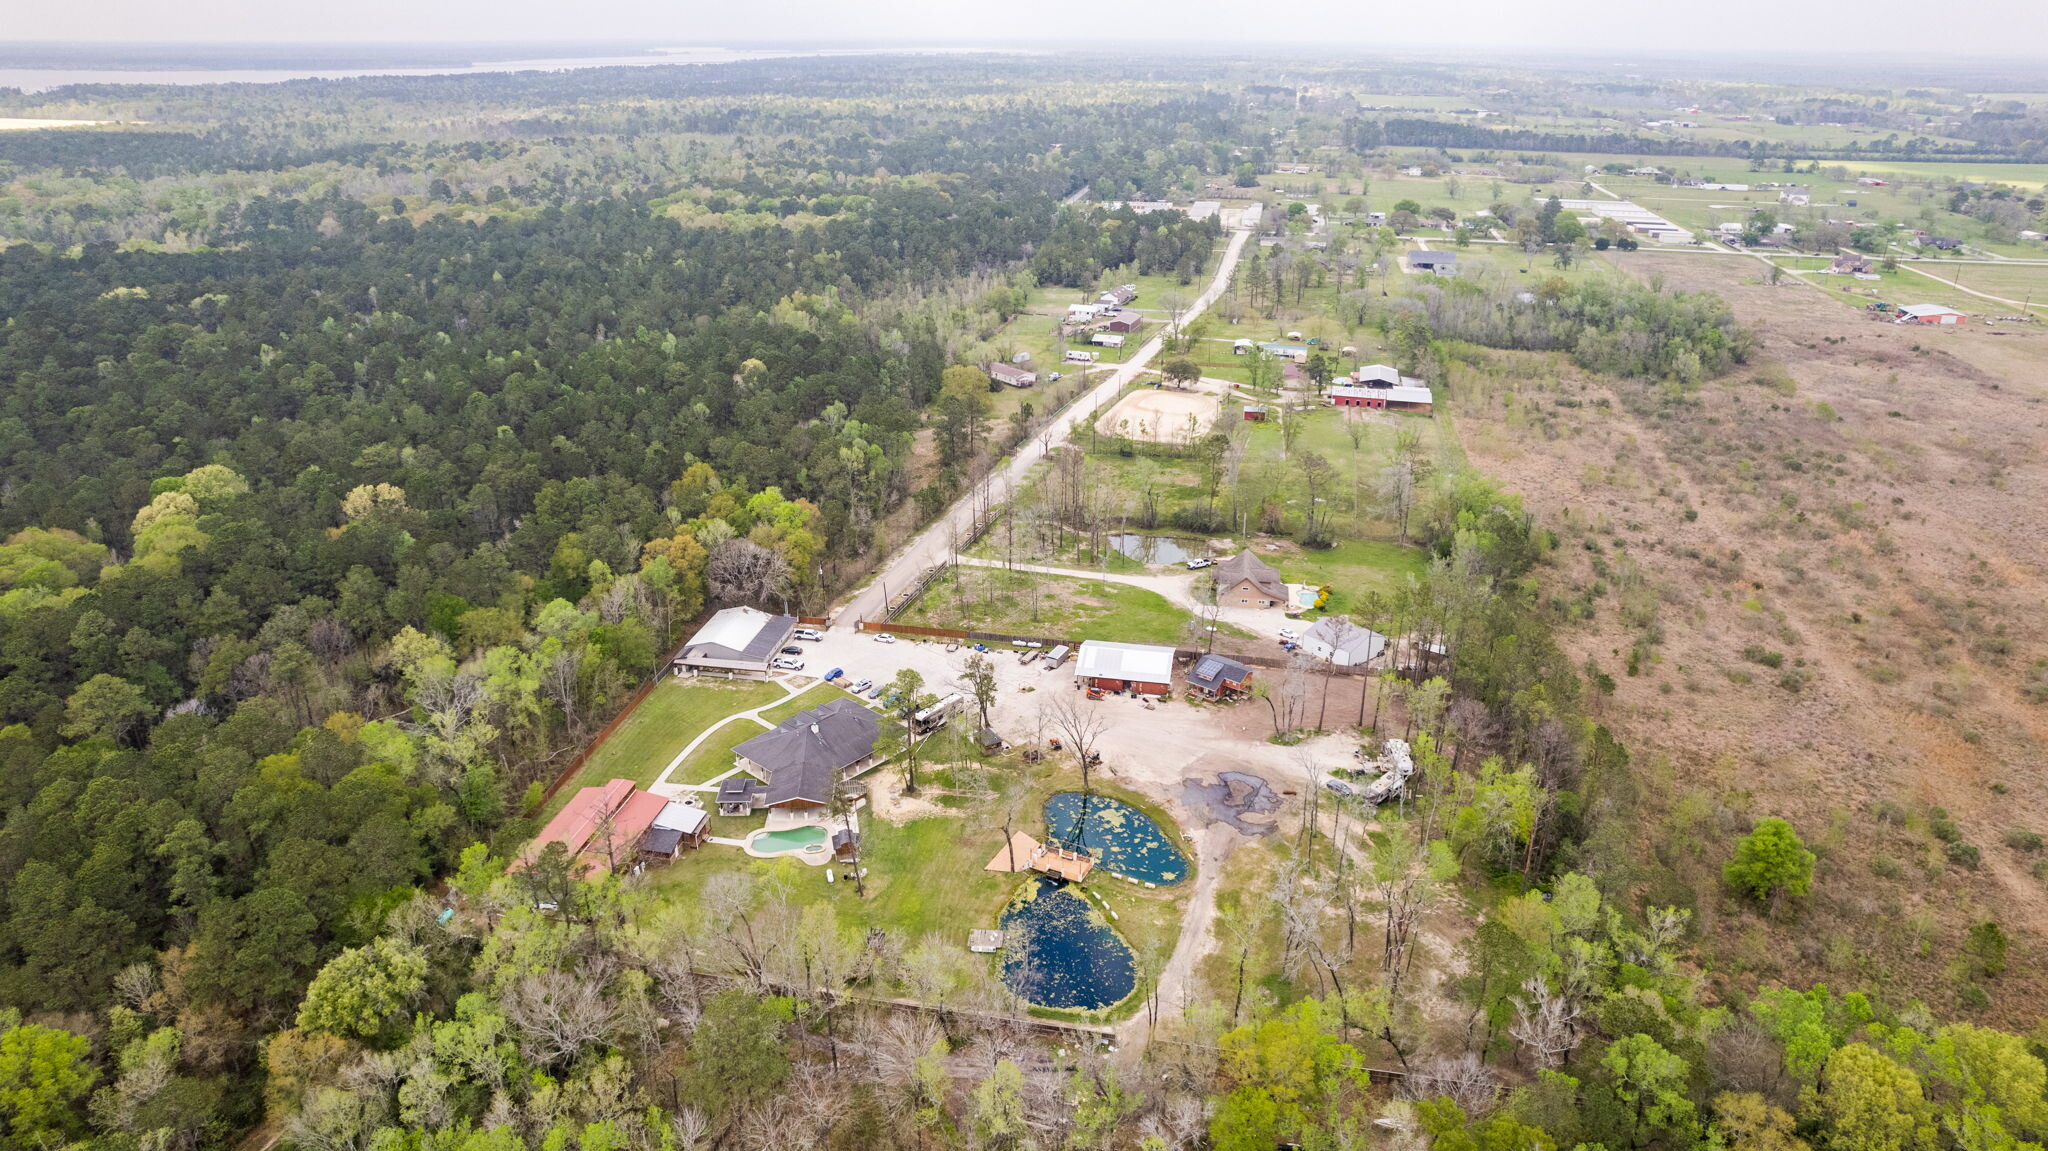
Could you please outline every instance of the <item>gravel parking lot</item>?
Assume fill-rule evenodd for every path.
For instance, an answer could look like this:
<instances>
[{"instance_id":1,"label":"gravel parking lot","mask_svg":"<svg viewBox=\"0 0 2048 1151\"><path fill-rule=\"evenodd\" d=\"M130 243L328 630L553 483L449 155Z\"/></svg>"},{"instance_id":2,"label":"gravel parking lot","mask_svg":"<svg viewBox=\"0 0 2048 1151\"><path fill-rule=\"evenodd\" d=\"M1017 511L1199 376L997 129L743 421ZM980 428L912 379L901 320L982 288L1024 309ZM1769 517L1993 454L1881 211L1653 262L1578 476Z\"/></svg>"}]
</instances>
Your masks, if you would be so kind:
<instances>
[{"instance_id":1,"label":"gravel parking lot","mask_svg":"<svg viewBox=\"0 0 2048 1151\"><path fill-rule=\"evenodd\" d=\"M820 679L835 666L843 670L848 685L863 678L886 684L903 668L916 669L924 678L927 690L938 696L963 689L962 678L971 647L963 644L950 653L943 642L919 641L900 636L894 644L878 642L871 634L845 629L825 630L823 640L805 643L803 678ZM1060 669L1048 671L1040 661L1028 667L1020 666L1018 655L1022 649L991 645L988 653L1000 686L999 700L990 717L999 732L1014 741L1024 737L1036 693L1055 688L1069 689L1073 681L1071 659Z\"/></svg>"}]
</instances>

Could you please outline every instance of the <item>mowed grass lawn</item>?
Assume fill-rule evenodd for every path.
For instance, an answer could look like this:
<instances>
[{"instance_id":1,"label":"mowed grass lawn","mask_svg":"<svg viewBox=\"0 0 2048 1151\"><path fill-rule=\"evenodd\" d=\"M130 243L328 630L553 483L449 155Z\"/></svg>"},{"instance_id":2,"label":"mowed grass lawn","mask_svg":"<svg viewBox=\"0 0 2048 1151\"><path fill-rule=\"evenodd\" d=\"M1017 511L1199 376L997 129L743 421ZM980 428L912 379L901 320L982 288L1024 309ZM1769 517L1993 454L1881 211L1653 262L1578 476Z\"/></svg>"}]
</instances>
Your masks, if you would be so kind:
<instances>
[{"instance_id":1,"label":"mowed grass lawn","mask_svg":"<svg viewBox=\"0 0 2048 1151\"><path fill-rule=\"evenodd\" d=\"M1331 596L1324 613L1352 612L1363 595L1374 591L1388 595L1404 585L1410 575L1420 575L1427 567L1427 557L1420 548L1382 541L1348 541L1326 550L1304 549L1285 557L1268 557L1287 581L1330 586Z\"/></svg>"},{"instance_id":2,"label":"mowed grass lawn","mask_svg":"<svg viewBox=\"0 0 2048 1151\"><path fill-rule=\"evenodd\" d=\"M675 756L701 732L724 717L768 704L784 694L780 684L758 681L711 682L668 679L654 689L612 735L588 757L575 776L556 795L543 813L544 818L560 810L577 790L616 778L629 778L642 788L651 783Z\"/></svg>"},{"instance_id":3,"label":"mowed grass lawn","mask_svg":"<svg viewBox=\"0 0 2048 1151\"><path fill-rule=\"evenodd\" d=\"M1122 584L996 569L961 567L935 583L901 619L906 624L1080 640L1093 639L1165 644L1184 642L1189 613L1151 590ZM960 580L966 578L964 598Z\"/></svg>"},{"instance_id":4,"label":"mowed grass lawn","mask_svg":"<svg viewBox=\"0 0 2048 1151\"><path fill-rule=\"evenodd\" d=\"M788 700L763 712L761 717L772 724L778 724L800 712L816 708L846 694L841 688L819 683L799 693Z\"/></svg>"},{"instance_id":5,"label":"mowed grass lawn","mask_svg":"<svg viewBox=\"0 0 2048 1151\"><path fill-rule=\"evenodd\" d=\"M671 778L672 783L702 784L732 768L735 760L734 747L769 730L751 719L736 719L712 731L684 761Z\"/></svg>"}]
</instances>

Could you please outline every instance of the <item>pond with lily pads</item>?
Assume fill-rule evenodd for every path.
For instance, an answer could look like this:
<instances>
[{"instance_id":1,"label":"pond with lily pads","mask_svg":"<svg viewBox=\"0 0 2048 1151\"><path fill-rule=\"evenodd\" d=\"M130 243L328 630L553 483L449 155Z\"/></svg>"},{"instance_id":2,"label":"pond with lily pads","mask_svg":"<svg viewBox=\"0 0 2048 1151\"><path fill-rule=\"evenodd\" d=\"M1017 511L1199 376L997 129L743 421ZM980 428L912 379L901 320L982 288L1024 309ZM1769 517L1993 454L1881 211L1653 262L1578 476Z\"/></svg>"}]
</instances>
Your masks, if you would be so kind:
<instances>
[{"instance_id":1,"label":"pond with lily pads","mask_svg":"<svg viewBox=\"0 0 2048 1151\"><path fill-rule=\"evenodd\" d=\"M1113 798L1077 792L1061 792L1048 797L1044 811L1049 842L1068 847L1082 847L1094 858L1097 868L1136 881L1163 887L1181 882L1187 875L1189 862L1155 820L1140 809Z\"/></svg>"},{"instance_id":2,"label":"pond with lily pads","mask_svg":"<svg viewBox=\"0 0 2048 1151\"><path fill-rule=\"evenodd\" d=\"M1137 957L1102 912L1079 888L1045 875L1029 881L1002 914L1000 922L1006 936L1002 975L1004 982L1032 1005L1054 1009L1092 1011L1109 1007L1128 997L1136 987Z\"/></svg>"}]
</instances>

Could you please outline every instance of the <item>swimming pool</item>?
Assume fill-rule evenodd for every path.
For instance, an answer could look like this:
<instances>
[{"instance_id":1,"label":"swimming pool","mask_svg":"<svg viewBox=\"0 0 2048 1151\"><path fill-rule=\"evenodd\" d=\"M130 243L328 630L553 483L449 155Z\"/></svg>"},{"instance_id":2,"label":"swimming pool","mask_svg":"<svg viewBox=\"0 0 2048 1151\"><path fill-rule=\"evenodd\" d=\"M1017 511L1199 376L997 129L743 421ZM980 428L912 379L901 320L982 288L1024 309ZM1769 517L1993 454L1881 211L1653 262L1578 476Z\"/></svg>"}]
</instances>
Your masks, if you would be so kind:
<instances>
[{"instance_id":1,"label":"swimming pool","mask_svg":"<svg viewBox=\"0 0 2048 1151\"><path fill-rule=\"evenodd\" d=\"M765 855L782 854L794 852L814 853L823 849L829 838L825 829L815 826L804 826L774 831L764 831L756 834L748 841L748 845L754 852Z\"/></svg>"},{"instance_id":2,"label":"swimming pool","mask_svg":"<svg viewBox=\"0 0 2048 1151\"><path fill-rule=\"evenodd\" d=\"M1136 959L1130 947L1089 900L1060 880L1041 876L1028 883L1000 917L1007 938L1002 975L1005 983L1034 1005L1058 1009L1101 1010L1129 997L1136 984Z\"/></svg>"},{"instance_id":3,"label":"swimming pool","mask_svg":"<svg viewBox=\"0 0 2048 1151\"><path fill-rule=\"evenodd\" d=\"M1151 816L1130 805L1104 796L1067 792L1054 794L1044 804L1049 841L1067 846L1077 840L1094 857L1098 866L1125 878L1162 886L1176 884L1185 878L1189 863Z\"/></svg>"}]
</instances>

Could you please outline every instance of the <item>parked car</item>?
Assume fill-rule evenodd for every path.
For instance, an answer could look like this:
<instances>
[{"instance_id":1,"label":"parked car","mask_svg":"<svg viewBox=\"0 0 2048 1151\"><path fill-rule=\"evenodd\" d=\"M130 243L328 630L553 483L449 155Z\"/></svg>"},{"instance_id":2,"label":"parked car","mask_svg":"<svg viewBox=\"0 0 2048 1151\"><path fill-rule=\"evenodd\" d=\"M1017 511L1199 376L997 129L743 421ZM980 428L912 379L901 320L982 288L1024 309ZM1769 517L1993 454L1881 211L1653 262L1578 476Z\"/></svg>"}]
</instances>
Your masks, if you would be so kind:
<instances>
[{"instance_id":1,"label":"parked car","mask_svg":"<svg viewBox=\"0 0 2048 1151\"><path fill-rule=\"evenodd\" d=\"M816 629L808 627L797 627L792 633L794 639L807 642L817 642L822 640L822 633Z\"/></svg>"},{"instance_id":2,"label":"parked car","mask_svg":"<svg viewBox=\"0 0 2048 1151\"><path fill-rule=\"evenodd\" d=\"M1324 787L1335 795L1347 797L1355 793L1351 784L1339 779L1332 778L1324 781Z\"/></svg>"},{"instance_id":3,"label":"parked car","mask_svg":"<svg viewBox=\"0 0 2048 1151\"><path fill-rule=\"evenodd\" d=\"M778 670L793 671L802 671L805 665L803 661L787 657L778 657L771 662L772 667Z\"/></svg>"},{"instance_id":4,"label":"parked car","mask_svg":"<svg viewBox=\"0 0 2048 1151\"><path fill-rule=\"evenodd\" d=\"M873 686L873 681L863 678L854 683L848 690L854 694L861 694L865 692Z\"/></svg>"},{"instance_id":5,"label":"parked car","mask_svg":"<svg viewBox=\"0 0 2048 1151\"><path fill-rule=\"evenodd\" d=\"M1293 652L1299 650L1301 645L1297 642L1293 641L1283 640L1280 644L1284 651Z\"/></svg>"},{"instance_id":6,"label":"parked car","mask_svg":"<svg viewBox=\"0 0 2048 1151\"><path fill-rule=\"evenodd\" d=\"M875 642L888 644L892 644L896 642L896 638L892 635L888 633L877 633L874 637Z\"/></svg>"},{"instance_id":7,"label":"parked car","mask_svg":"<svg viewBox=\"0 0 2048 1151\"><path fill-rule=\"evenodd\" d=\"M878 684L871 687L865 694L870 699L877 699L883 694L884 686Z\"/></svg>"},{"instance_id":8,"label":"parked car","mask_svg":"<svg viewBox=\"0 0 2048 1151\"><path fill-rule=\"evenodd\" d=\"M1048 373L1048 380L1051 382L1057 382L1063 379L1063 373L1056 371Z\"/></svg>"},{"instance_id":9,"label":"parked car","mask_svg":"<svg viewBox=\"0 0 2048 1151\"><path fill-rule=\"evenodd\" d=\"M1288 628L1281 628L1278 633L1280 639L1286 641L1298 641L1300 638L1300 634L1296 629Z\"/></svg>"},{"instance_id":10,"label":"parked car","mask_svg":"<svg viewBox=\"0 0 2048 1151\"><path fill-rule=\"evenodd\" d=\"M802 647L794 645L786 646L781 649L781 654L791 656L800 656L805 652Z\"/></svg>"},{"instance_id":11,"label":"parked car","mask_svg":"<svg viewBox=\"0 0 2048 1151\"><path fill-rule=\"evenodd\" d=\"M835 667L829 671L825 676L824 681L829 683L835 681L844 675L843 669Z\"/></svg>"},{"instance_id":12,"label":"parked car","mask_svg":"<svg viewBox=\"0 0 2048 1151\"><path fill-rule=\"evenodd\" d=\"M1204 558L1196 558L1185 561L1185 567L1189 570L1200 570L1215 566L1215 560Z\"/></svg>"}]
</instances>

